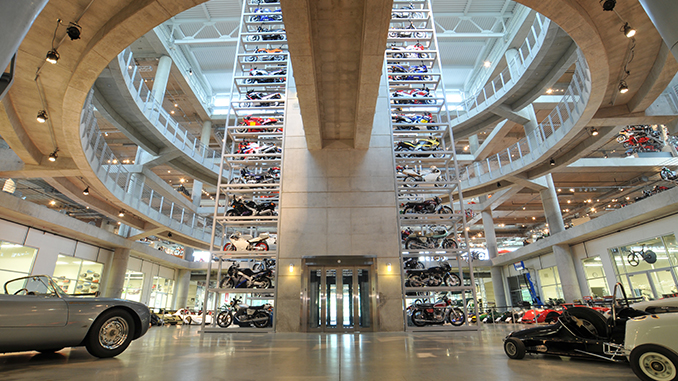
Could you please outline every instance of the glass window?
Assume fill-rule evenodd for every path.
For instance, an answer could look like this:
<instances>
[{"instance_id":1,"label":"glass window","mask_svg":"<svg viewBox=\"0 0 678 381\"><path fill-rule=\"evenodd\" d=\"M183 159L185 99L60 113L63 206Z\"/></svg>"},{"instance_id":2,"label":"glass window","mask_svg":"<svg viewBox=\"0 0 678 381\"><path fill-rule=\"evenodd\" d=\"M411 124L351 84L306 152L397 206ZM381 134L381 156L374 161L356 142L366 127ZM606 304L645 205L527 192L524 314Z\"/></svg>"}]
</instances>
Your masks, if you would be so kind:
<instances>
[{"instance_id":1,"label":"glass window","mask_svg":"<svg viewBox=\"0 0 678 381\"><path fill-rule=\"evenodd\" d=\"M607 295L610 295L606 280L601 258L600 257L584 258L582 262L588 286L592 297L601 298Z\"/></svg>"},{"instance_id":2,"label":"glass window","mask_svg":"<svg viewBox=\"0 0 678 381\"><path fill-rule=\"evenodd\" d=\"M169 279L155 276L152 288L149 305L150 308L170 308L172 303L174 286L174 280Z\"/></svg>"},{"instance_id":3,"label":"glass window","mask_svg":"<svg viewBox=\"0 0 678 381\"><path fill-rule=\"evenodd\" d=\"M561 299L564 297L563 294L559 276L556 265L553 267L546 268L544 269L538 270L538 274L539 280L541 287L542 301L545 302L549 301L549 299Z\"/></svg>"},{"instance_id":4,"label":"glass window","mask_svg":"<svg viewBox=\"0 0 678 381\"><path fill-rule=\"evenodd\" d=\"M34 260L37 253L37 249L25 246L4 241L0 241L0 286L4 285L4 283L10 280L27 275L29 275L32 269Z\"/></svg>"},{"instance_id":5,"label":"glass window","mask_svg":"<svg viewBox=\"0 0 678 381\"><path fill-rule=\"evenodd\" d=\"M122 293L121 298L138 302L142 301L141 300L141 294L143 287L143 281L144 275L143 273L130 271L128 270L125 275L125 280Z\"/></svg>"},{"instance_id":6,"label":"glass window","mask_svg":"<svg viewBox=\"0 0 678 381\"><path fill-rule=\"evenodd\" d=\"M53 277L58 286L66 293L75 295L84 294L92 294L100 291L100 283L104 265L99 263L63 255L59 255L56 264Z\"/></svg>"}]
</instances>

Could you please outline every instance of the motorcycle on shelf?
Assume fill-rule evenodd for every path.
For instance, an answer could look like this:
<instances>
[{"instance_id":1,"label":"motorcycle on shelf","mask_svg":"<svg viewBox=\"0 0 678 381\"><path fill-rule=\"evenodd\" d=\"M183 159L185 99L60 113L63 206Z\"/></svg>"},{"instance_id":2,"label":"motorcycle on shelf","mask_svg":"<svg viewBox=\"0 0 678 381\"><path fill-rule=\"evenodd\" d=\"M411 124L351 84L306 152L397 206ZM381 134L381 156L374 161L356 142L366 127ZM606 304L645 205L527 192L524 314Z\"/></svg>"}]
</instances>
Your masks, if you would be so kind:
<instances>
[{"instance_id":1,"label":"motorcycle on shelf","mask_svg":"<svg viewBox=\"0 0 678 381\"><path fill-rule=\"evenodd\" d=\"M401 104L405 105L412 104L433 104L437 102L433 97L434 95L426 87L421 89L407 89L397 90L390 94L393 99L394 104Z\"/></svg>"},{"instance_id":2,"label":"motorcycle on shelf","mask_svg":"<svg viewBox=\"0 0 678 381\"><path fill-rule=\"evenodd\" d=\"M246 36L246 40L252 42L264 40L262 41L283 41L286 39L285 30L283 29L278 29L266 28L259 26L256 31L258 33L269 33L271 34L251 35Z\"/></svg>"},{"instance_id":3,"label":"motorcycle on shelf","mask_svg":"<svg viewBox=\"0 0 678 381\"><path fill-rule=\"evenodd\" d=\"M241 327L247 327L252 326L259 328L264 328L270 325L273 311L273 306L269 303L259 306L249 306L242 303L242 299L239 297L234 297L231 302L227 305L225 310L221 311L216 318L216 322L219 327L226 328L230 326L234 322Z\"/></svg>"},{"instance_id":4,"label":"motorcycle on shelf","mask_svg":"<svg viewBox=\"0 0 678 381\"><path fill-rule=\"evenodd\" d=\"M282 152L282 150L274 144L270 143L263 143L243 141L239 143L238 150L234 153L244 155L254 155L252 156L247 156L237 159L244 160L257 160L262 158L262 154L264 159L273 160L280 156L275 156ZM271 156L264 156L266 155L273 155Z\"/></svg>"},{"instance_id":5,"label":"motorcycle on shelf","mask_svg":"<svg viewBox=\"0 0 678 381\"><path fill-rule=\"evenodd\" d=\"M273 102L248 102L243 105L246 107L276 107L280 105L282 96L279 92L267 94L263 92L258 92L254 90L250 90L246 93L246 97L248 100L259 101L266 101L270 100ZM271 118L267 119L274 119L277 123L277 119Z\"/></svg>"},{"instance_id":6,"label":"motorcycle on shelf","mask_svg":"<svg viewBox=\"0 0 678 381\"><path fill-rule=\"evenodd\" d=\"M660 172L660 176L662 180L676 182L678 182L678 174L674 171L670 169L667 167L663 167Z\"/></svg>"},{"instance_id":7,"label":"motorcycle on shelf","mask_svg":"<svg viewBox=\"0 0 678 381\"><path fill-rule=\"evenodd\" d=\"M414 141L398 141L395 146L396 157L441 157L445 154L435 151L439 151L441 147L441 143L439 139L435 137L424 139L418 139Z\"/></svg>"},{"instance_id":8,"label":"motorcycle on shelf","mask_svg":"<svg viewBox=\"0 0 678 381\"><path fill-rule=\"evenodd\" d=\"M392 123L396 124L395 129L400 131L405 130L421 130L420 126L416 124L424 124L433 123L433 118L431 112L426 112L421 114L409 113L391 113ZM438 130L439 126L426 125L426 130Z\"/></svg>"},{"instance_id":9,"label":"motorcycle on shelf","mask_svg":"<svg viewBox=\"0 0 678 381\"><path fill-rule=\"evenodd\" d=\"M416 10L419 8L415 8L413 4L408 4L410 5L403 6L398 10L392 11L392 19L421 19L425 18L424 12L408 12L411 10Z\"/></svg>"},{"instance_id":10,"label":"motorcycle on shelf","mask_svg":"<svg viewBox=\"0 0 678 381\"><path fill-rule=\"evenodd\" d=\"M282 132L282 127L275 127L279 121L277 118L273 118L269 117L265 118L257 117L250 115L244 117L240 125L240 126L245 128L237 128L235 133L252 133L275 132Z\"/></svg>"},{"instance_id":11,"label":"motorcycle on shelf","mask_svg":"<svg viewBox=\"0 0 678 381\"><path fill-rule=\"evenodd\" d=\"M232 184L270 184L279 182L280 172L279 167L274 167L270 168L264 172L258 173L254 173L245 167L246 168L241 168L239 177L235 177L229 182Z\"/></svg>"},{"instance_id":12,"label":"motorcycle on shelf","mask_svg":"<svg viewBox=\"0 0 678 381\"><path fill-rule=\"evenodd\" d=\"M428 73L428 69L426 65L410 66L398 64L394 64L388 67L389 73L393 73L393 75L389 75L389 80L404 81L430 81L432 78L424 73Z\"/></svg>"},{"instance_id":13,"label":"motorcycle on shelf","mask_svg":"<svg viewBox=\"0 0 678 381\"><path fill-rule=\"evenodd\" d=\"M405 258L403 261L403 265L404 269L424 269L425 267L423 263L418 260L419 259L415 257L411 257L409 258Z\"/></svg>"},{"instance_id":14,"label":"motorcycle on shelf","mask_svg":"<svg viewBox=\"0 0 678 381\"><path fill-rule=\"evenodd\" d=\"M260 8L258 7L253 10L253 13L256 15L250 16L249 22L254 22L279 21L283 20L281 9L276 9L272 10L267 8Z\"/></svg>"},{"instance_id":15,"label":"motorcycle on shelf","mask_svg":"<svg viewBox=\"0 0 678 381\"><path fill-rule=\"evenodd\" d=\"M396 168L398 175L404 176L405 187L417 187L419 182L428 183L434 183L434 187L446 187L448 184L438 184L446 181L446 176L435 166L431 166L429 170L425 171L418 171L412 168L399 166Z\"/></svg>"},{"instance_id":16,"label":"motorcycle on shelf","mask_svg":"<svg viewBox=\"0 0 678 381\"><path fill-rule=\"evenodd\" d=\"M245 56L245 62L255 62L259 60L264 61L283 61L287 58L287 54L279 54L282 53L286 53L282 49L278 48L256 48L253 53L256 55Z\"/></svg>"},{"instance_id":17,"label":"motorcycle on shelf","mask_svg":"<svg viewBox=\"0 0 678 381\"><path fill-rule=\"evenodd\" d=\"M457 249L458 245L456 241L453 237L453 232L442 227L431 230L431 232L423 234L419 232L409 235L406 240L404 245L407 250L422 250L441 249L445 250L452 249Z\"/></svg>"},{"instance_id":18,"label":"motorcycle on shelf","mask_svg":"<svg viewBox=\"0 0 678 381\"><path fill-rule=\"evenodd\" d=\"M220 281L219 286L221 288L255 288L266 289L273 288L273 270L269 269L257 271L247 268L241 269L238 263L234 262L228 269L226 273Z\"/></svg>"},{"instance_id":19,"label":"motorcycle on shelf","mask_svg":"<svg viewBox=\"0 0 678 381\"><path fill-rule=\"evenodd\" d=\"M434 303L427 303L416 301L408 307L408 314L412 322L416 326L421 327L432 324L437 325L441 325L448 322L454 326L461 326L465 320L464 312L460 308L452 306L452 301L444 294L439 300Z\"/></svg>"},{"instance_id":20,"label":"motorcycle on shelf","mask_svg":"<svg viewBox=\"0 0 678 381\"><path fill-rule=\"evenodd\" d=\"M460 277L457 274L453 273L450 264L446 261L439 261L439 265L437 266L426 269L405 269L407 276L405 283L405 287L457 287L462 285Z\"/></svg>"},{"instance_id":21,"label":"motorcycle on shelf","mask_svg":"<svg viewBox=\"0 0 678 381\"><path fill-rule=\"evenodd\" d=\"M244 235L239 231L232 234L229 238L229 242L224 245L223 251L268 251L269 249L267 242L266 242L269 237L269 233L263 233L256 237L249 235Z\"/></svg>"},{"instance_id":22,"label":"motorcycle on shelf","mask_svg":"<svg viewBox=\"0 0 678 381\"><path fill-rule=\"evenodd\" d=\"M401 214L410 214L414 213L425 214L452 214L453 212L452 208L446 205L442 205L442 200L437 195L431 199L426 200L422 201L413 201L399 204L402 209Z\"/></svg>"},{"instance_id":23,"label":"motorcycle on shelf","mask_svg":"<svg viewBox=\"0 0 678 381\"><path fill-rule=\"evenodd\" d=\"M401 46L391 46L387 53L390 53L392 58L396 59L411 58L420 58L424 59L428 58L428 54L424 52L425 48L422 44L418 43L413 45Z\"/></svg>"},{"instance_id":24,"label":"motorcycle on shelf","mask_svg":"<svg viewBox=\"0 0 678 381\"><path fill-rule=\"evenodd\" d=\"M412 21L410 21L409 25L405 28L401 28L400 30L394 31L389 31L388 38L409 38L424 39L428 35L424 32L417 30Z\"/></svg>"},{"instance_id":25,"label":"motorcycle on shelf","mask_svg":"<svg viewBox=\"0 0 678 381\"><path fill-rule=\"evenodd\" d=\"M253 68L249 72L250 77L245 79L246 84L273 83L282 83L286 81L286 69L278 69L269 71L260 69Z\"/></svg>"},{"instance_id":26,"label":"motorcycle on shelf","mask_svg":"<svg viewBox=\"0 0 678 381\"><path fill-rule=\"evenodd\" d=\"M255 271L266 270L270 270L275 271L276 261L275 259L268 258L264 258L259 262L255 263L252 268Z\"/></svg>"},{"instance_id":27,"label":"motorcycle on shelf","mask_svg":"<svg viewBox=\"0 0 678 381\"><path fill-rule=\"evenodd\" d=\"M276 204L272 202L266 202L258 203L252 200L244 201L240 198L233 197L229 207L231 208L226 211L226 216L234 217L239 216L277 216L277 212L275 210Z\"/></svg>"}]
</instances>

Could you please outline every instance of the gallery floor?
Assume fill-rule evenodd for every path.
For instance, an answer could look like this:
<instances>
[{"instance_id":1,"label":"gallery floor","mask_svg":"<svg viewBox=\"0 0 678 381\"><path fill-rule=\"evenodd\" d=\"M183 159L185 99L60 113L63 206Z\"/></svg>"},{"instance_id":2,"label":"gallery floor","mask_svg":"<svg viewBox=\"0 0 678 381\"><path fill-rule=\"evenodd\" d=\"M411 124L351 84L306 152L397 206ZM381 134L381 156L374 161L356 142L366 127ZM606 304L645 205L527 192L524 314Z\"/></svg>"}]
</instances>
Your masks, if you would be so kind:
<instances>
[{"instance_id":1,"label":"gallery floor","mask_svg":"<svg viewBox=\"0 0 678 381\"><path fill-rule=\"evenodd\" d=\"M143 337L135 342L121 355L112 359L97 359L89 355L84 348L65 349L55 354L43 355L33 352L0 355L0 380L22 380L173 380L410 380L414 381L431 380L637 380L628 365L584 360L573 360L555 357L529 356L522 360L509 360L503 352L502 339L508 332L521 328L513 325L487 325L479 332L432 333L296 334L207 334L201 337L198 326L178 326L154 327Z\"/></svg>"}]
</instances>

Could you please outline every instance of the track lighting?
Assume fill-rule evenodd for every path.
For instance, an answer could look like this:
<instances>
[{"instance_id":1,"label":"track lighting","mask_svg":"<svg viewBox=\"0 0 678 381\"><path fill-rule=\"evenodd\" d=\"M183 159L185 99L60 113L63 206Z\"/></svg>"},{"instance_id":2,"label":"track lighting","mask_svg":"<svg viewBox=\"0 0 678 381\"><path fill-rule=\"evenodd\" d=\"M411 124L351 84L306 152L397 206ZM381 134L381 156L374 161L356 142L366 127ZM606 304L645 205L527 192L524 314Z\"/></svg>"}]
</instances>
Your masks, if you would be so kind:
<instances>
[{"instance_id":1,"label":"track lighting","mask_svg":"<svg viewBox=\"0 0 678 381\"><path fill-rule=\"evenodd\" d=\"M67 34L71 40L75 40L80 39L81 31L81 27L77 24L71 22L67 28Z\"/></svg>"},{"instance_id":2,"label":"track lighting","mask_svg":"<svg viewBox=\"0 0 678 381\"><path fill-rule=\"evenodd\" d=\"M119 217L121 218L125 216L125 214L124 210L120 210L118 214L118 218Z\"/></svg>"},{"instance_id":3,"label":"track lighting","mask_svg":"<svg viewBox=\"0 0 678 381\"><path fill-rule=\"evenodd\" d=\"M49 155L48 160L51 162L55 162L57 160L58 156L58 147L56 150Z\"/></svg>"},{"instance_id":4,"label":"track lighting","mask_svg":"<svg viewBox=\"0 0 678 381\"><path fill-rule=\"evenodd\" d=\"M55 49L51 49L46 55L46 61L52 64L56 64L58 61L60 57L60 56L57 50Z\"/></svg>"},{"instance_id":5,"label":"track lighting","mask_svg":"<svg viewBox=\"0 0 678 381\"><path fill-rule=\"evenodd\" d=\"M636 32L636 30L629 25L627 21L623 26L622 29L622 31L627 38L631 38L635 36Z\"/></svg>"},{"instance_id":6,"label":"track lighting","mask_svg":"<svg viewBox=\"0 0 678 381\"><path fill-rule=\"evenodd\" d=\"M613 11L613 8L614 10L616 4L616 0L600 0L601 5L602 4L604 12L605 11Z\"/></svg>"},{"instance_id":7,"label":"track lighting","mask_svg":"<svg viewBox=\"0 0 678 381\"><path fill-rule=\"evenodd\" d=\"M189 75L193 75L193 73L192 69L189 69L188 72Z\"/></svg>"},{"instance_id":8,"label":"track lighting","mask_svg":"<svg viewBox=\"0 0 678 381\"><path fill-rule=\"evenodd\" d=\"M83 190L82 194L86 196L89 195L89 188L88 186Z\"/></svg>"},{"instance_id":9,"label":"track lighting","mask_svg":"<svg viewBox=\"0 0 678 381\"><path fill-rule=\"evenodd\" d=\"M623 80L622 79L619 83L618 88L620 93L623 94L628 92L629 90L629 89L625 81Z\"/></svg>"},{"instance_id":10,"label":"track lighting","mask_svg":"<svg viewBox=\"0 0 678 381\"><path fill-rule=\"evenodd\" d=\"M592 127L591 130L591 135L593 136L597 136L599 133L595 127Z\"/></svg>"},{"instance_id":11,"label":"track lighting","mask_svg":"<svg viewBox=\"0 0 678 381\"><path fill-rule=\"evenodd\" d=\"M555 166L556 164L553 158L551 158L550 161L550 166Z\"/></svg>"},{"instance_id":12,"label":"track lighting","mask_svg":"<svg viewBox=\"0 0 678 381\"><path fill-rule=\"evenodd\" d=\"M44 123L46 122L48 118L47 113L45 110L40 110L38 113L36 118L39 123Z\"/></svg>"}]
</instances>

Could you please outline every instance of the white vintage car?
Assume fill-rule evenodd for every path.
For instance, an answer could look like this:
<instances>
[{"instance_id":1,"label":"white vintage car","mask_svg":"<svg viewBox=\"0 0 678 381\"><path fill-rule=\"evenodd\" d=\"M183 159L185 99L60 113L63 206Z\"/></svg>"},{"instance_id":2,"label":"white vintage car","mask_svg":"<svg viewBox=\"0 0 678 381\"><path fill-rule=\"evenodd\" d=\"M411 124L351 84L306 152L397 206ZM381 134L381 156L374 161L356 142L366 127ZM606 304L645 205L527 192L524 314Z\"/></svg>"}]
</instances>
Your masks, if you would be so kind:
<instances>
[{"instance_id":1,"label":"white vintage car","mask_svg":"<svg viewBox=\"0 0 678 381\"><path fill-rule=\"evenodd\" d=\"M655 315L647 315L634 318L627 322L624 346L630 364L633 371L641 380L654 381L660 381L678 380L678 313L667 313Z\"/></svg>"},{"instance_id":2,"label":"white vintage car","mask_svg":"<svg viewBox=\"0 0 678 381\"><path fill-rule=\"evenodd\" d=\"M191 311L187 308L182 308L177 311L174 315L180 317L183 323L188 325L195 324L199 325L202 324L202 313L195 313ZM210 314L208 314L206 320L206 324L211 324L212 320Z\"/></svg>"}]
</instances>

